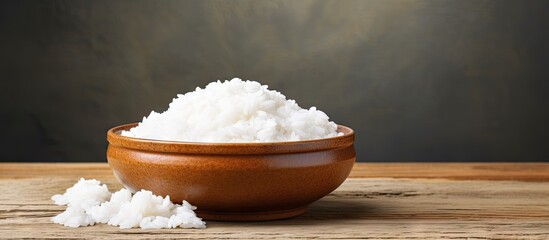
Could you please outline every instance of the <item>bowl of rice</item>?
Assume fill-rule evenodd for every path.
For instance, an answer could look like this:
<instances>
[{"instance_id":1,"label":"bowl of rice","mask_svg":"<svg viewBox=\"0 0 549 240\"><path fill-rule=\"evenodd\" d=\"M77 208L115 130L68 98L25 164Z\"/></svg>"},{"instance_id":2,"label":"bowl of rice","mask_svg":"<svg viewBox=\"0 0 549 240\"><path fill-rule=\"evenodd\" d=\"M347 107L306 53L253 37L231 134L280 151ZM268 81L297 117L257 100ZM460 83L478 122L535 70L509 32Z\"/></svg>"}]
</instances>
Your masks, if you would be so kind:
<instances>
[{"instance_id":1,"label":"bowl of rice","mask_svg":"<svg viewBox=\"0 0 549 240\"><path fill-rule=\"evenodd\" d=\"M237 221L255 221L281 219L297 216L305 212L308 205L330 193L343 183L350 173L356 158L354 146L354 133L351 128L331 122L325 113L314 108L303 109L280 93L256 82L234 79L229 81L211 83L203 89L198 88L194 91L177 96L166 111L161 113L153 112L141 122L117 126L107 132L108 147L107 152L108 162L117 180L131 191L148 190L159 196L169 196L174 203L180 203L185 200L198 207L197 215L206 220Z\"/></svg>"}]
</instances>

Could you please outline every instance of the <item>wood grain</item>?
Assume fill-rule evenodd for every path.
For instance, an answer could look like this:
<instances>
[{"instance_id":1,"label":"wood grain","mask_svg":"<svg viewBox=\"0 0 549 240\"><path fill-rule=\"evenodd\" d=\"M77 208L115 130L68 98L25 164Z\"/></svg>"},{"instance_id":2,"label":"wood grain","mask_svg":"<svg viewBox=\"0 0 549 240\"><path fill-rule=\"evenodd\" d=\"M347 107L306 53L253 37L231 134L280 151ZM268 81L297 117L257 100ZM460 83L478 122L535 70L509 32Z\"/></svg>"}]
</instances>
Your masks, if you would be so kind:
<instances>
[{"instance_id":1,"label":"wood grain","mask_svg":"<svg viewBox=\"0 0 549 240\"><path fill-rule=\"evenodd\" d=\"M549 163L400 163L396 164L378 163L360 163L355 165L350 177L387 178L385 177L396 178L439 178L459 180L506 180L529 181L549 181Z\"/></svg>"},{"instance_id":2,"label":"wood grain","mask_svg":"<svg viewBox=\"0 0 549 240\"><path fill-rule=\"evenodd\" d=\"M0 220L0 238L102 238L125 239L143 238L260 239L314 238L327 239L545 239L549 239L549 181L545 180L549 172L546 164L472 164L460 163L452 164L453 170L444 169L442 164L356 164L353 174L341 187L328 196L311 205L307 213L298 217L286 220L249 223L227 222L208 222L208 228L200 230L178 229L149 230L133 229L125 230L106 225L99 225L74 229L50 223L49 218L59 213L63 208L52 204L49 199L53 194L62 192L80 177L96 178L108 184L112 191L121 187L113 177L106 164L87 163L83 164L0 164ZM496 177L498 173L505 173L517 181L509 181L502 177ZM460 173L455 169L472 169L472 173ZM420 173L426 174L426 178L421 178ZM438 168L445 171L434 173Z\"/></svg>"}]
</instances>

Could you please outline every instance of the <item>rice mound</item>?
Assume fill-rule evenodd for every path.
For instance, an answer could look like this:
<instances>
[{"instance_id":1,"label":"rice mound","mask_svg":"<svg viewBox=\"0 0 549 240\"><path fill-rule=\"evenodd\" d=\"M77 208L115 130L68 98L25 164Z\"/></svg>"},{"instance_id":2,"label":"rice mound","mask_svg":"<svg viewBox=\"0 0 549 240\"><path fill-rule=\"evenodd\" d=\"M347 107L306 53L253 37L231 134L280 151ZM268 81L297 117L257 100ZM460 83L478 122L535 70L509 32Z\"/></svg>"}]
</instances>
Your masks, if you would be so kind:
<instances>
[{"instance_id":1,"label":"rice mound","mask_svg":"<svg viewBox=\"0 0 549 240\"><path fill-rule=\"evenodd\" d=\"M88 180L81 178L78 182L71 187L67 189L65 193L61 195L59 194L54 195L51 199L58 205L67 205L67 209L62 213L52 218L52 221L59 224L70 227L75 227L93 225L95 222L92 217L86 214L86 211L92 207L101 203L107 200L111 197L111 193L108 190L107 186L94 179Z\"/></svg>"},{"instance_id":2,"label":"rice mound","mask_svg":"<svg viewBox=\"0 0 549 240\"><path fill-rule=\"evenodd\" d=\"M185 201L180 205L171 203L169 196L163 197L154 195L151 191L142 190L133 194L127 189L124 188L113 194L110 193L105 185L94 179L90 180L86 180L82 178L62 195L58 194L53 196L52 199L57 205L67 205L67 209L60 214L52 218L53 222L70 227L76 227L93 225L96 223L105 223L122 228L135 228L139 227L144 229L151 228L206 228L205 222L198 218L195 213L196 207Z\"/></svg>"},{"instance_id":3,"label":"rice mound","mask_svg":"<svg viewBox=\"0 0 549 240\"><path fill-rule=\"evenodd\" d=\"M313 107L309 109L303 109L293 100L288 100L280 92L269 90L267 86L254 81L243 81L237 77L229 81L219 81L208 84L204 89L198 88L192 92L177 95L169 105L168 109L162 113L152 112L135 127L121 133L123 136L150 139L176 141L201 142L274 142L307 140L334 137L343 134L337 132L337 125L323 112Z\"/></svg>"}]
</instances>

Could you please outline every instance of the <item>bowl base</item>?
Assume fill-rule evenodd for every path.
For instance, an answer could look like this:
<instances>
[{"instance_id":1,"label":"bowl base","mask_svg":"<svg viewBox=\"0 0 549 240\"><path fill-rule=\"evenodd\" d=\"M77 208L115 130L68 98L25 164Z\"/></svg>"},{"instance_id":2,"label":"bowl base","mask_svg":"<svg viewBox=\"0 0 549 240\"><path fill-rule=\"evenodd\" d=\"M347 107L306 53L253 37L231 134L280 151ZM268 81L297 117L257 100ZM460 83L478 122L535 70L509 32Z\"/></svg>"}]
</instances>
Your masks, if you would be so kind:
<instances>
[{"instance_id":1,"label":"bowl base","mask_svg":"<svg viewBox=\"0 0 549 240\"><path fill-rule=\"evenodd\" d=\"M265 221L272 220L285 219L297 216L305 213L307 207L298 208L289 210L278 211L262 212L234 213L222 213L218 212L196 211L198 217L202 218L203 220L220 221Z\"/></svg>"}]
</instances>

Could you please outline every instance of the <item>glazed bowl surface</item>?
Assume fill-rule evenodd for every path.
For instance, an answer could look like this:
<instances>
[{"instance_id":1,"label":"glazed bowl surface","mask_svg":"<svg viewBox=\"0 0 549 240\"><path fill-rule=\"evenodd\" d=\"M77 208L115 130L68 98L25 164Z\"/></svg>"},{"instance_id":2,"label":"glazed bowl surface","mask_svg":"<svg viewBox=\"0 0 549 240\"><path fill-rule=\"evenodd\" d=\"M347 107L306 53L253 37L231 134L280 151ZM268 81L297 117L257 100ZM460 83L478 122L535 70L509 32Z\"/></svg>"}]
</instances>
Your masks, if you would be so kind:
<instances>
[{"instance_id":1,"label":"glazed bowl surface","mask_svg":"<svg viewBox=\"0 0 549 240\"><path fill-rule=\"evenodd\" d=\"M344 135L332 138L303 141L259 143L209 143L164 141L134 138L120 135L122 130L128 130L138 124L133 123L111 128L107 134L108 145L107 152L108 162L117 180L130 190L135 191L146 189L163 196L169 195L173 202L179 203L185 200L198 207L197 215L207 220L236 221L255 221L288 218L304 213L308 205L335 190L348 177L356 158L354 146L354 133L352 129L339 124L338 131Z\"/></svg>"}]
</instances>

